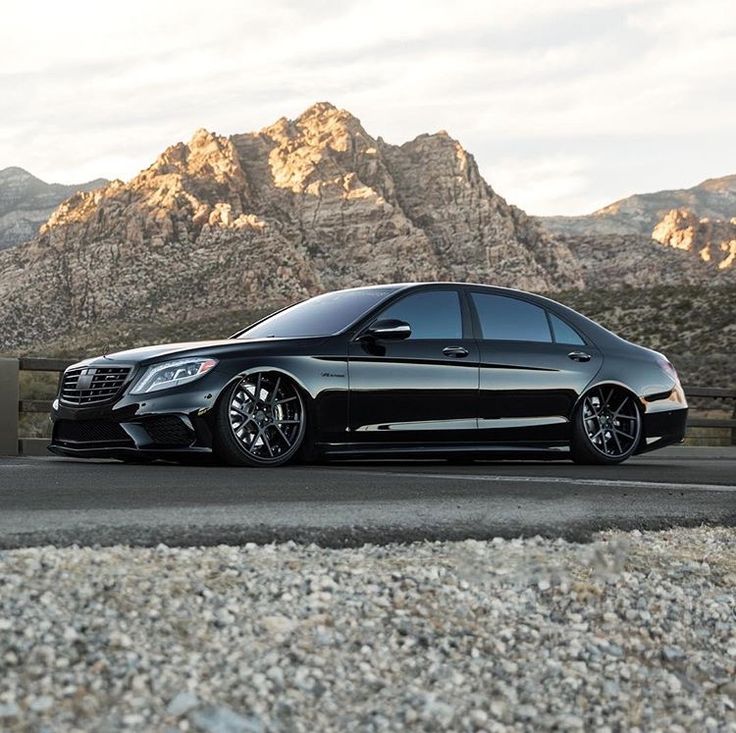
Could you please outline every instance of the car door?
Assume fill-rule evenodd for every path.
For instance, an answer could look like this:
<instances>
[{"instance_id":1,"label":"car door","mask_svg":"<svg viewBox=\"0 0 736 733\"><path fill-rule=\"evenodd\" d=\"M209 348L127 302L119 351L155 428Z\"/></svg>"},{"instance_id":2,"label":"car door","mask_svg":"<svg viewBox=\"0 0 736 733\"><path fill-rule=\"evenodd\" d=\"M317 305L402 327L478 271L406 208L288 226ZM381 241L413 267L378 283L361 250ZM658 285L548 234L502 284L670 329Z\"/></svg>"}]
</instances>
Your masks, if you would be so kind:
<instances>
[{"instance_id":1,"label":"car door","mask_svg":"<svg viewBox=\"0 0 736 733\"><path fill-rule=\"evenodd\" d=\"M349 345L349 429L351 442L398 443L461 442L476 439L478 384L478 345L474 338L466 304L458 288L449 286L433 286L413 290L394 301L371 319L371 323L391 319L409 323L412 335L402 340L365 339L365 328Z\"/></svg>"},{"instance_id":2,"label":"car door","mask_svg":"<svg viewBox=\"0 0 736 733\"><path fill-rule=\"evenodd\" d=\"M480 346L479 440L492 442L539 441L567 441L569 437L570 418L577 399L594 377L603 362L600 352L560 316L520 294L514 295L471 289L468 298Z\"/></svg>"}]
</instances>

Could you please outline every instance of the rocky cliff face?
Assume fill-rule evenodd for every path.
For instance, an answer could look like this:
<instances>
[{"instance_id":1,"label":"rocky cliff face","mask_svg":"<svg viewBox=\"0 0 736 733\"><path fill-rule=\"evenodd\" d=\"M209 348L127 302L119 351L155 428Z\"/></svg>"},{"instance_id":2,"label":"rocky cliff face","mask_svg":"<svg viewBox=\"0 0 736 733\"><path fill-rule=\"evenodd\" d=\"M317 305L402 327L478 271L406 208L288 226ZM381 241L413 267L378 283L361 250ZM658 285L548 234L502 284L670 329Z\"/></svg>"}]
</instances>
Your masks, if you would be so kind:
<instances>
[{"instance_id":1,"label":"rocky cliff face","mask_svg":"<svg viewBox=\"0 0 736 733\"><path fill-rule=\"evenodd\" d=\"M21 168L11 167L0 170L0 250L31 239L37 236L39 229L59 203L78 191L88 191L104 185L107 181L100 179L77 185L47 184Z\"/></svg>"},{"instance_id":2,"label":"rocky cliff face","mask_svg":"<svg viewBox=\"0 0 736 733\"><path fill-rule=\"evenodd\" d=\"M476 280L537 290L583 287L582 269L566 244L545 233L536 222L498 196L481 177L473 157L445 133L423 135L399 147L370 136L355 117L324 102L313 106L294 121L283 119L259 132L223 137L200 129L189 143L170 146L155 163L126 184L116 180L101 189L74 195L55 211L34 241L0 254L0 350L18 349L29 343L47 343L73 331L155 320L163 323L198 318L203 314L288 302L322 290L378 282L437 279Z\"/></svg>"},{"instance_id":3,"label":"rocky cliff face","mask_svg":"<svg viewBox=\"0 0 736 733\"><path fill-rule=\"evenodd\" d=\"M711 265L721 271L730 270L736 263L736 216L728 221L700 218L687 209L673 209L665 215L653 229L652 238L663 245L693 253L703 262Z\"/></svg>"}]
</instances>

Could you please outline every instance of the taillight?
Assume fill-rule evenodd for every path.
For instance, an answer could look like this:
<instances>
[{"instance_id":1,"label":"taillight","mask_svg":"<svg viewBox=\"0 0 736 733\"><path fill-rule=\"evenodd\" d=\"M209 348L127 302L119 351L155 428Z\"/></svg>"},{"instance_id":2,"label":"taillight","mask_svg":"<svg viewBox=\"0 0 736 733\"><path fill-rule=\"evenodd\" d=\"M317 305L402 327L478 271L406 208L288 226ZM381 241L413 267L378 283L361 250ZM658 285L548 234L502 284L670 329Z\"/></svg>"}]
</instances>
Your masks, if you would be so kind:
<instances>
[{"instance_id":1,"label":"taillight","mask_svg":"<svg viewBox=\"0 0 736 733\"><path fill-rule=\"evenodd\" d=\"M664 372L675 381L675 383L679 384L679 378L676 370L672 363L662 354L657 354L657 362Z\"/></svg>"}]
</instances>

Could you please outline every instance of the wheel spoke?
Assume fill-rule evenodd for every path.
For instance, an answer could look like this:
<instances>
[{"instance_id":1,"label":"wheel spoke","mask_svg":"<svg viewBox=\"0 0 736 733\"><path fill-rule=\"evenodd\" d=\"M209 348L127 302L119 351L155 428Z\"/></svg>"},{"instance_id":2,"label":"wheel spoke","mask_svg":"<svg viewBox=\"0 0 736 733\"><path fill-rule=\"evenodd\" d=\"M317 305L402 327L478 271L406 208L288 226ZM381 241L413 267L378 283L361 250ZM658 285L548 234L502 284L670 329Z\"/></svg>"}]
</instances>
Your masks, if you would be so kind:
<instances>
[{"instance_id":1,"label":"wheel spoke","mask_svg":"<svg viewBox=\"0 0 736 733\"><path fill-rule=\"evenodd\" d=\"M614 389L612 388L608 395L608 397L604 399L603 405L602 406L602 410L605 410L604 411L610 406L610 402L612 398L614 393ZM601 390L601 394L603 395L603 393Z\"/></svg>"},{"instance_id":2,"label":"wheel spoke","mask_svg":"<svg viewBox=\"0 0 736 733\"><path fill-rule=\"evenodd\" d=\"M268 426L267 426L261 431L261 435L264 443L271 456L275 455L274 454L272 447L267 435L266 431Z\"/></svg>"},{"instance_id":3,"label":"wheel spoke","mask_svg":"<svg viewBox=\"0 0 736 733\"><path fill-rule=\"evenodd\" d=\"M620 442L618 438L617 432L614 428L614 430L612 434L616 444L618 448L619 454L621 454L625 452L622 447Z\"/></svg>"},{"instance_id":4,"label":"wheel spoke","mask_svg":"<svg viewBox=\"0 0 736 733\"><path fill-rule=\"evenodd\" d=\"M262 401L261 396L261 389L262 375L260 371L257 377L257 381L255 391L255 399L256 405Z\"/></svg>"},{"instance_id":5,"label":"wheel spoke","mask_svg":"<svg viewBox=\"0 0 736 733\"><path fill-rule=\"evenodd\" d=\"M282 429L279 424L275 423L274 422L274 426L285 443L287 448L287 449L291 446L291 442Z\"/></svg>"}]
</instances>

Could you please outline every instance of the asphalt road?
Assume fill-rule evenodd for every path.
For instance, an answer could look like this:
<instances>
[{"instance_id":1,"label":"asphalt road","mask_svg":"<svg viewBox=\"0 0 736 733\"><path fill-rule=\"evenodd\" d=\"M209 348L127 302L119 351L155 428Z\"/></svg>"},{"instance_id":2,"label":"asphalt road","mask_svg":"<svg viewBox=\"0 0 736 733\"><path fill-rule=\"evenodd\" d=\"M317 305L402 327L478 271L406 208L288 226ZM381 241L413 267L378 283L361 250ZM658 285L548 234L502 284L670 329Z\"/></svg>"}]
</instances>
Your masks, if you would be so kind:
<instances>
[{"instance_id":1,"label":"asphalt road","mask_svg":"<svg viewBox=\"0 0 736 733\"><path fill-rule=\"evenodd\" d=\"M710 449L676 447L633 459L616 467L587 467L564 463L479 462L461 466L439 461L358 462L273 469L241 469L207 466L148 465L134 466L107 461L79 461L55 458L0 459L0 548L53 544L187 545L295 540L333 547L374 542L502 537L538 534L585 540L595 531L603 528L643 529L710 524L736 525L736 448Z\"/></svg>"}]
</instances>

